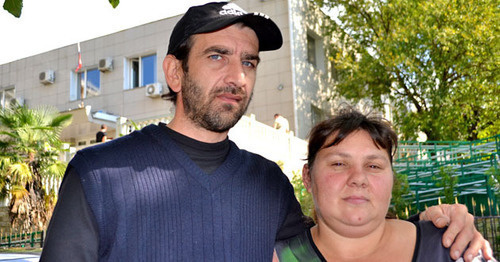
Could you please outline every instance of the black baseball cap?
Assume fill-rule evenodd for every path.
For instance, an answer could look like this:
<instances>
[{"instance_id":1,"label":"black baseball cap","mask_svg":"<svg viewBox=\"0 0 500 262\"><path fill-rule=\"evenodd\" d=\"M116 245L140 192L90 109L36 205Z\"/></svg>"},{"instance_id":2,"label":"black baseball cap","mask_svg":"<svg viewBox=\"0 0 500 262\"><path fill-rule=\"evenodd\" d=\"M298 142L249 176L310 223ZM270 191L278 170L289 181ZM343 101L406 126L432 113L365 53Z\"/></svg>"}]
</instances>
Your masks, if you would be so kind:
<instances>
[{"instance_id":1,"label":"black baseball cap","mask_svg":"<svg viewBox=\"0 0 500 262\"><path fill-rule=\"evenodd\" d=\"M266 51L279 49L283 43L282 35L278 27L268 16L261 13L248 13L236 4L227 2L213 2L203 5L190 7L188 10L175 26L171 35L168 50L168 54L175 53L181 44L185 42L190 36L196 34L213 32L219 30L236 23L241 22L251 28L255 31L259 41L259 51Z\"/></svg>"}]
</instances>

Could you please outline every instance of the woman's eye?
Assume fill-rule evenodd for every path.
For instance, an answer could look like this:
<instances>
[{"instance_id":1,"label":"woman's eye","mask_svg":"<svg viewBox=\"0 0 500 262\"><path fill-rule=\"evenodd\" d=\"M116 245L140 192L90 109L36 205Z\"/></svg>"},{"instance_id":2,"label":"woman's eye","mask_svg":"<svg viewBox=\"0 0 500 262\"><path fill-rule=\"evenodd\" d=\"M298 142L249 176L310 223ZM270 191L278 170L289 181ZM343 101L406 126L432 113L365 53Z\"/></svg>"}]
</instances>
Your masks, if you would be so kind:
<instances>
[{"instance_id":1,"label":"woman's eye","mask_svg":"<svg viewBox=\"0 0 500 262\"><path fill-rule=\"evenodd\" d=\"M385 168L384 165L378 164L369 164L368 167L369 169L376 170L383 170Z\"/></svg>"}]
</instances>

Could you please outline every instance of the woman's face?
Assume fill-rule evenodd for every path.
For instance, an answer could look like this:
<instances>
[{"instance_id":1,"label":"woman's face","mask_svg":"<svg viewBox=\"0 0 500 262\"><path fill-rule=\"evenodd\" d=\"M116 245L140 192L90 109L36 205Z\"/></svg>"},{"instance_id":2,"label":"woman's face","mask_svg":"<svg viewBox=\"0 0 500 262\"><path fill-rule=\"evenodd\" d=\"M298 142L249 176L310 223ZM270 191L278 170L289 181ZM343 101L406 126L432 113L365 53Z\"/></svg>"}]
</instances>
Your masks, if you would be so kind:
<instances>
[{"instance_id":1,"label":"woman's face","mask_svg":"<svg viewBox=\"0 0 500 262\"><path fill-rule=\"evenodd\" d=\"M385 218L390 202L393 183L393 175L390 160L385 150L376 146L368 133L362 129L352 133L337 145L321 149L316 156L312 170L305 166L303 172L304 185L313 196L316 207L319 225L323 225L346 237L359 237L376 228ZM334 136L330 136L326 144L333 140Z\"/></svg>"}]
</instances>

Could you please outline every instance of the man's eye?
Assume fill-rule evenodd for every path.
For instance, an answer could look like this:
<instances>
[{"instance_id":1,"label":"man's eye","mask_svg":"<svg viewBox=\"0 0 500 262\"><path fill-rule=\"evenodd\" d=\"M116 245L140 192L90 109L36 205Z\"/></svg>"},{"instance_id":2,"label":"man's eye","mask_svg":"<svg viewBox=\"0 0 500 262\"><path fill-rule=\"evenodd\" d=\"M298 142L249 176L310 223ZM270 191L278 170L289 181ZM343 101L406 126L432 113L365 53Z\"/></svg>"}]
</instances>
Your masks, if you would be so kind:
<instances>
[{"instance_id":1,"label":"man's eye","mask_svg":"<svg viewBox=\"0 0 500 262\"><path fill-rule=\"evenodd\" d=\"M209 58L213 60L218 60L222 59L222 56L221 55L213 54L215 55L210 55Z\"/></svg>"},{"instance_id":2,"label":"man's eye","mask_svg":"<svg viewBox=\"0 0 500 262\"><path fill-rule=\"evenodd\" d=\"M243 61L242 64L247 67L253 67L251 68L255 67L255 64L249 61Z\"/></svg>"}]
</instances>

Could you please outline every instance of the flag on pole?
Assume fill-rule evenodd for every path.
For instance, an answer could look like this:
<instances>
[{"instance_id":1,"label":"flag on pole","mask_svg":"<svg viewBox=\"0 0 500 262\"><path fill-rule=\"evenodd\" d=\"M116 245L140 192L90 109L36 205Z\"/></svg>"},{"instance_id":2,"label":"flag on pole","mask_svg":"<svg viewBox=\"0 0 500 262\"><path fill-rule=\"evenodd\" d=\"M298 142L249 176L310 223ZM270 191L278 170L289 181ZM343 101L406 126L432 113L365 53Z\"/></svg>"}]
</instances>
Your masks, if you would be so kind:
<instances>
[{"instance_id":1,"label":"flag on pole","mask_svg":"<svg viewBox=\"0 0 500 262\"><path fill-rule=\"evenodd\" d=\"M78 53L78 64L76 70L75 68L75 72L77 72L81 69L82 65L81 55L80 42L77 43Z\"/></svg>"}]
</instances>

